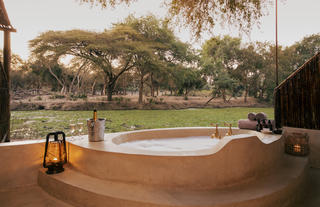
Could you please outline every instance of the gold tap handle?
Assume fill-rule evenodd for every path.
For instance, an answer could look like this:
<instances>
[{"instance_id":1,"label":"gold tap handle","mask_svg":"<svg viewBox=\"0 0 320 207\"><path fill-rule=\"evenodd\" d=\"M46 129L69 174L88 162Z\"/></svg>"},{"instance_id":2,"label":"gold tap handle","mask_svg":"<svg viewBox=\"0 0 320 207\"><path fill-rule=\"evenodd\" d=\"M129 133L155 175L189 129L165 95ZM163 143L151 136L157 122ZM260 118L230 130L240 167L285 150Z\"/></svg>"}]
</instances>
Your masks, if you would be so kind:
<instances>
[{"instance_id":1,"label":"gold tap handle","mask_svg":"<svg viewBox=\"0 0 320 207\"><path fill-rule=\"evenodd\" d=\"M218 125L217 123L211 123L210 125L214 127L215 124L216 129L214 134L211 135L211 138L219 138L219 134Z\"/></svg>"},{"instance_id":2,"label":"gold tap handle","mask_svg":"<svg viewBox=\"0 0 320 207\"><path fill-rule=\"evenodd\" d=\"M229 127L229 129L227 133L226 132L226 136L231 136L232 134L232 127L231 129L232 125L231 123L226 123L225 121L224 125Z\"/></svg>"}]
</instances>

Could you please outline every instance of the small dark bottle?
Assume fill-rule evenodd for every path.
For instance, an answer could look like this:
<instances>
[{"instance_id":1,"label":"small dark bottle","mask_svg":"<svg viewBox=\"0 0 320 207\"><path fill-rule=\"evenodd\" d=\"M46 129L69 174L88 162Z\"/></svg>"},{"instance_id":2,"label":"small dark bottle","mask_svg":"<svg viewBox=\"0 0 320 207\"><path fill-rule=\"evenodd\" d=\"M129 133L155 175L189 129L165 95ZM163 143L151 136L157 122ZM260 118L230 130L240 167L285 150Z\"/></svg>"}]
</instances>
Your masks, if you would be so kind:
<instances>
[{"instance_id":1,"label":"small dark bottle","mask_svg":"<svg viewBox=\"0 0 320 207\"><path fill-rule=\"evenodd\" d=\"M260 119L258 119L257 122L258 122L256 126L256 131L260 132L263 128L262 124L261 123Z\"/></svg>"},{"instance_id":2,"label":"small dark bottle","mask_svg":"<svg viewBox=\"0 0 320 207\"><path fill-rule=\"evenodd\" d=\"M263 128L268 128L268 126L266 122L266 119L264 119L263 118L262 123Z\"/></svg>"},{"instance_id":3,"label":"small dark bottle","mask_svg":"<svg viewBox=\"0 0 320 207\"><path fill-rule=\"evenodd\" d=\"M269 121L268 119L268 127L271 132L273 131L273 126L270 119Z\"/></svg>"},{"instance_id":4,"label":"small dark bottle","mask_svg":"<svg viewBox=\"0 0 320 207\"><path fill-rule=\"evenodd\" d=\"M263 123L260 123L260 131L262 131L264 127Z\"/></svg>"}]
</instances>

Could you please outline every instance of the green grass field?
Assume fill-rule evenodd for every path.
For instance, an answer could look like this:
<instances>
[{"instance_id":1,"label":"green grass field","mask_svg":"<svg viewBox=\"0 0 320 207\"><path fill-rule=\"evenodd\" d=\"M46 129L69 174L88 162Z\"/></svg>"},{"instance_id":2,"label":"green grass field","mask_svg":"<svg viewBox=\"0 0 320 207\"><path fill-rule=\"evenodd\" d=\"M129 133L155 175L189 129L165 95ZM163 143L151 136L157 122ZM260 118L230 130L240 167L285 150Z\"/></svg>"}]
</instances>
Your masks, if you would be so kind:
<instances>
[{"instance_id":1,"label":"green grass field","mask_svg":"<svg viewBox=\"0 0 320 207\"><path fill-rule=\"evenodd\" d=\"M98 111L98 118L106 118L106 133L113 132L126 131L142 129L160 128L210 126L210 123L220 123L220 127L226 122L236 126L238 120L247 118L247 114L250 112L265 112L268 116L269 119L273 119L273 108L221 108L217 109L198 109L176 110L124 110ZM43 111L13 111L11 114L11 136L13 140L26 139L44 139L47 133L61 130L65 132L67 136L71 136L70 125L71 124L83 123L83 130L80 134L87 134L86 120L92 117L92 111Z\"/></svg>"}]
</instances>

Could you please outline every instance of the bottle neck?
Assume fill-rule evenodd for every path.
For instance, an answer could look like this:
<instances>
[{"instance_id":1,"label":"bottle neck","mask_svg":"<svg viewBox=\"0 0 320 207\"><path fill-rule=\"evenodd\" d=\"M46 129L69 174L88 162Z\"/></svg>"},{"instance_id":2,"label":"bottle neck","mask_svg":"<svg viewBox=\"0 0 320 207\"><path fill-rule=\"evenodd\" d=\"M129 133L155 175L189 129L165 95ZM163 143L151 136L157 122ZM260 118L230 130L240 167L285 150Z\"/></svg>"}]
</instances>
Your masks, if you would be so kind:
<instances>
[{"instance_id":1,"label":"bottle neck","mask_svg":"<svg viewBox=\"0 0 320 207\"><path fill-rule=\"evenodd\" d=\"M95 109L93 115L93 120L96 121L97 121L97 111Z\"/></svg>"}]
</instances>

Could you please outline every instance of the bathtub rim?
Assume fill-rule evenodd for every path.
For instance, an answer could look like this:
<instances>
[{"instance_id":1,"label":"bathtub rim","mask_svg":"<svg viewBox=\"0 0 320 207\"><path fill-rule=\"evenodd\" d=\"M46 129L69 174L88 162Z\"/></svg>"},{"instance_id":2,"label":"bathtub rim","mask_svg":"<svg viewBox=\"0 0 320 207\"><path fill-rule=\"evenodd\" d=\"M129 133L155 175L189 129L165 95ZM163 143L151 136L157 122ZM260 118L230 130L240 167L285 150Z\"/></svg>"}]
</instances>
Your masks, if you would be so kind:
<instances>
[{"instance_id":1,"label":"bathtub rim","mask_svg":"<svg viewBox=\"0 0 320 207\"><path fill-rule=\"evenodd\" d=\"M186 131L190 130L195 131L208 131L213 132L207 136L210 136L214 131L213 127L178 127L176 128L171 128L149 129L130 131L113 133L105 134L105 138L104 141L98 142L89 142L87 135L80 136L74 137L69 138L68 142L75 145L92 150L102 151L112 153L116 153L132 155L153 156L209 156L218 152L226 146L226 145L234 140L249 139L258 139L262 143L268 145L278 141L281 139L281 135L270 134L266 134L258 132L251 130L241 129L233 127L232 130L235 132L240 132L245 135L241 137L235 136L231 136L225 137L220 140L217 145L209 149L202 149L190 151L157 151L141 149L127 147L118 145L123 142L117 142L121 139L127 136L146 133L157 133L166 132ZM229 129L226 127L218 127L225 132Z\"/></svg>"}]
</instances>

